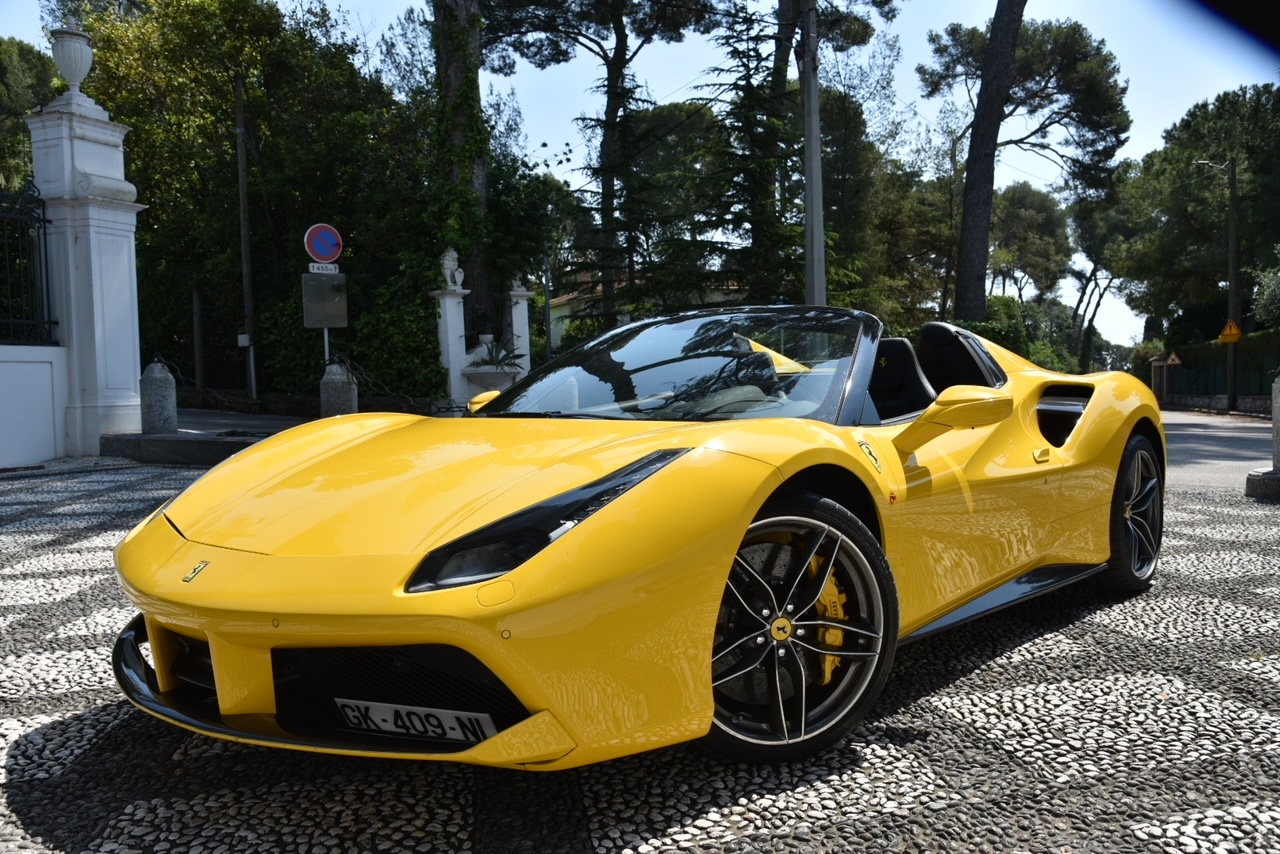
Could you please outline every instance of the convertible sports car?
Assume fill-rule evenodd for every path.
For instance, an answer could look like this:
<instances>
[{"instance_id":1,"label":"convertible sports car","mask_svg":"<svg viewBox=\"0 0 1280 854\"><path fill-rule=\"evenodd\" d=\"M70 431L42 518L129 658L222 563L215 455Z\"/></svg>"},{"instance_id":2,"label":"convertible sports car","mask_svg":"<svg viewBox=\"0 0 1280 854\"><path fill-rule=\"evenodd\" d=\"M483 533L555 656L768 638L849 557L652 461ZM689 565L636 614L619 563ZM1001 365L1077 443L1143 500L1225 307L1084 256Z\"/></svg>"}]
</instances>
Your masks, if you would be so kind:
<instances>
[{"instance_id":1,"label":"convertible sports car","mask_svg":"<svg viewBox=\"0 0 1280 854\"><path fill-rule=\"evenodd\" d=\"M882 335L882 323L863 313L832 308L774 307L708 310L631 323L559 358L508 389L473 400L474 418L365 414L315 421L263 441L218 466L135 528L116 549L119 578L140 612L115 644L114 671L128 698L149 713L195 731L242 742L338 753L446 760L531 769L562 769L695 739L724 756L754 762L797 760L834 745L867 713L888 677L896 645L1090 575L1131 594L1151 584L1162 539L1165 444L1157 402L1143 384L1127 374L1057 375L948 323L926 323L916 344Z\"/></svg>"}]
</instances>

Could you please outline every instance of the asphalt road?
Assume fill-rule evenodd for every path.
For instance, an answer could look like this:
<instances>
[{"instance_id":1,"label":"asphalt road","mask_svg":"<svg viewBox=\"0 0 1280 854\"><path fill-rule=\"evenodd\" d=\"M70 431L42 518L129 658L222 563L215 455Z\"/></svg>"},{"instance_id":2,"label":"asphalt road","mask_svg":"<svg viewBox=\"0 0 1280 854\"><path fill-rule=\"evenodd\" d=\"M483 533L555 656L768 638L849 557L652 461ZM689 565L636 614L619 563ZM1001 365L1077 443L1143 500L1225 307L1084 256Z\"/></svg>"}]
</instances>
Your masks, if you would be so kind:
<instances>
[{"instance_id":1,"label":"asphalt road","mask_svg":"<svg viewBox=\"0 0 1280 854\"><path fill-rule=\"evenodd\" d=\"M901 649L885 695L872 715L846 742L810 762L765 769L722 763L686 746L576 770L543 776L442 764L339 758L243 746L208 739L156 721L126 704L112 680L108 656L115 634L132 613L111 572L111 548L134 522L200 472L104 460L0 477L0 851L333 852L726 852L963 851L1094 852L1280 852L1280 506L1243 498L1243 475L1269 460L1253 434L1270 423L1177 414L1169 418L1171 447L1164 550L1156 587L1141 597L1117 601L1086 585L1061 591Z\"/></svg>"},{"instance_id":2,"label":"asphalt road","mask_svg":"<svg viewBox=\"0 0 1280 854\"><path fill-rule=\"evenodd\" d=\"M1224 416L1198 412L1164 412L1163 416L1168 444L1169 465L1168 485L1177 488L1209 487L1243 491L1247 474L1254 469L1271 469L1273 462L1273 428L1270 420L1247 416Z\"/></svg>"}]
</instances>

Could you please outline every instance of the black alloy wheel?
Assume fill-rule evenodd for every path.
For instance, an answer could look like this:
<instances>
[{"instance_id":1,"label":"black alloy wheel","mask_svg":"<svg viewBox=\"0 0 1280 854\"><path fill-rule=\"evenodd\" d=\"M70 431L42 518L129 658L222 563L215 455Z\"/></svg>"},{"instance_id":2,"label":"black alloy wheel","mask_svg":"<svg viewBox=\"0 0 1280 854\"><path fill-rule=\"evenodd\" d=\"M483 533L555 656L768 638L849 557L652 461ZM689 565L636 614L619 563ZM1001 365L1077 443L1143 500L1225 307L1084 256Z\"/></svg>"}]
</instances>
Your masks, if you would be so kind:
<instances>
[{"instance_id":1,"label":"black alloy wheel","mask_svg":"<svg viewBox=\"0 0 1280 854\"><path fill-rule=\"evenodd\" d=\"M810 493L784 493L769 500L749 527L729 573L716 624L711 675L715 702L714 724L706 739L706 747L730 759L758 763L792 761L810 756L840 741L872 707L889 673L897 639L898 611L895 583L882 549L862 522L839 504Z\"/></svg>"},{"instance_id":2,"label":"black alloy wheel","mask_svg":"<svg viewBox=\"0 0 1280 854\"><path fill-rule=\"evenodd\" d=\"M1163 471L1157 451L1145 436L1135 435L1129 438L1118 472L1111 508L1110 538L1111 556L1102 578L1111 589L1124 593L1136 593L1146 590L1152 582L1157 567L1163 532Z\"/></svg>"}]
</instances>

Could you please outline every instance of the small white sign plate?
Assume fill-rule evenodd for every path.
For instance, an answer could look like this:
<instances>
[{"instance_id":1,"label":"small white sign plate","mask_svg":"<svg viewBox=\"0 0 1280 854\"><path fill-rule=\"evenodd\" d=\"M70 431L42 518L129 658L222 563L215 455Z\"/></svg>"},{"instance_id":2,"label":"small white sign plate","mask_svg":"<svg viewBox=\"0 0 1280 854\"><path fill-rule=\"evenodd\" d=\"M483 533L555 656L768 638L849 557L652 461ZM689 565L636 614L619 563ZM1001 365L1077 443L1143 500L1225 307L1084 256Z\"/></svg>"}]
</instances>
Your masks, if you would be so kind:
<instances>
[{"instance_id":1,"label":"small white sign plate","mask_svg":"<svg viewBox=\"0 0 1280 854\"><path fill-rule=\"evenodd\" d=\"M337 264L325 263L309 263L309 272L314 273L322 273L335 274L339 272L339 268Z\"/></svg>"}]
</instances>

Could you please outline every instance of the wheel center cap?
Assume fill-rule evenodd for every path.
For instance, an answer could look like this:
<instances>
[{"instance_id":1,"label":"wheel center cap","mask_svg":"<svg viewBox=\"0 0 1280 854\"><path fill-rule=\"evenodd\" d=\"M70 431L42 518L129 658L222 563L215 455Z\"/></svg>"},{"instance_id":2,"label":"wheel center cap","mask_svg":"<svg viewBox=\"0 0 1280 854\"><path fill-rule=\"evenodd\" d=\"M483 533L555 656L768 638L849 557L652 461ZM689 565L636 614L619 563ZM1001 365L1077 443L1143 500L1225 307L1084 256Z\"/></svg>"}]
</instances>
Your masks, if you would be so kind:
<instances>
[{"instance_id":1,"label":"wheel center cap","mask_svg":"<svg viewBox=\"0 0 1280 854\"><path fill-rule=\"evenodd\" d=\"M1126 519L1132 519L1132 506L1126 506L1124 513Z\"/></svg>"},{"instance_id":2,"label":"wheel center cap","mask_svg":"<svg viewBox=\"0 0 1280 854\"><path fill-rule=\"evenodd\" d=\"M774 639L778 641L787 641L791 638L793 631L793 626L791 621L785 617L778 617L771 625L770 630Z\"/></svg>"}]
</instances>

